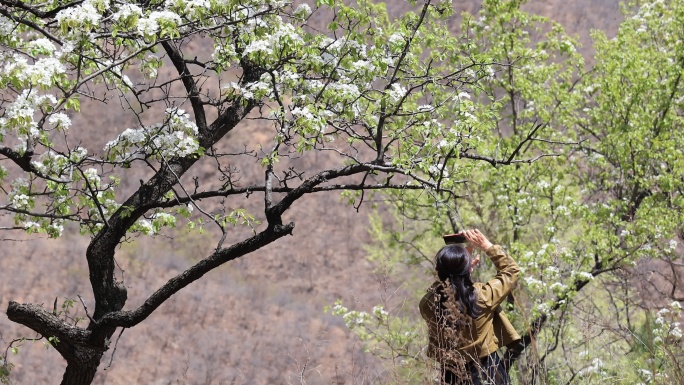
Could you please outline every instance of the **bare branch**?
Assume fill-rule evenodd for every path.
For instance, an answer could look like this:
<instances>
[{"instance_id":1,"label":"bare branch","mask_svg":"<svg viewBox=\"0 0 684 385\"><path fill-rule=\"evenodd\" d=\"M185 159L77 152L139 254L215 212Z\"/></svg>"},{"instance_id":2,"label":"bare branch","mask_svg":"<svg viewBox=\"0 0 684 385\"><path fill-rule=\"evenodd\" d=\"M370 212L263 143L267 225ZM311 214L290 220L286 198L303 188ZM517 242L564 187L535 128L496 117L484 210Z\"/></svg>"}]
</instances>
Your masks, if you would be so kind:
<instances>
[{"instance_id":1,"label":"bare branch","mask_svg":"<svg viewBox=\"0 0 684 385\"><path fill-rule=\"evenodd\" d=\"M224 249L218 250L179 275L171 279L153 294L137 309L133 311L121 311L108 313L97 322L96 326L104 328L117 327L124 327L129 328L143 321L157 308L175 293L200 278L205 274L229 261L239 258L277 240L287 235L291 235L294 228L294 223L270 226L265 230L245 240Z\"/></svg>"},{"instance_id":2,"label":"bare branch","mask_svg":"<svg viewBox=\"0 0 684 385\"><path fill-rule=\"evenodd\" d=\"M192 106L196 122L199 129L206 130L206 126L207 124L204 109L197 85L192 75L187 67L183 58L179 50L168 41L163 41L162 45L170 58L180 76Z\"/></svg>"}]
</instances>

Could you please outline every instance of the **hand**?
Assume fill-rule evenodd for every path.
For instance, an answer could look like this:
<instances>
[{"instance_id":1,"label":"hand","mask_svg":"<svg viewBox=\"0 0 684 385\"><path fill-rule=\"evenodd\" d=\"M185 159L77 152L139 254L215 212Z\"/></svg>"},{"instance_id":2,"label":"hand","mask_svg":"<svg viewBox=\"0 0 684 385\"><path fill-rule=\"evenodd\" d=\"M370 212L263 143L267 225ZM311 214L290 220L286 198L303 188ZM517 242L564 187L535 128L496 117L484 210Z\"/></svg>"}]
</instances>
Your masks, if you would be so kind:
<instances>
[{"instance_id":1,"label":"hand","mask_svg":"<svg viewBox=\"0 0 684 385\"><path fill-rule=\"evenodd\" d=\"M465 236L469 243L473 246L484 251L485 251L493 245L486 237L485 235L481 233L478 229L473 229L471 230L466 230L462 232Z\"/></svg>"}]
</instances>

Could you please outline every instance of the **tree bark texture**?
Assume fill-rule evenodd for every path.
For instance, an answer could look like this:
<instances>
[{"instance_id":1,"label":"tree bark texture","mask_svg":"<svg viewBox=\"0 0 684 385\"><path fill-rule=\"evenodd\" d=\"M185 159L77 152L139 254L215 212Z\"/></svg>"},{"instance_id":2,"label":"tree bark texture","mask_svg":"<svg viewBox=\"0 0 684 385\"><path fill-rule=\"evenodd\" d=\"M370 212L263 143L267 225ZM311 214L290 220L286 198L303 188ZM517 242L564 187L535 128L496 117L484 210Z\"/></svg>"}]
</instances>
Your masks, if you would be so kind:
<instances>
[{"instance_id":1,"label":"tree bark texture","mask_svg":"<svg viewBox=\"0 0 684 385\"><path fill-rule=\"evenodd\" d=\"M62 356L67 362L67 367L62 380L61 385L83 385L91 383L97 371L98 366L107 346L93 344L91 332L87 330L69 324L54 313L38 305L30 304L20 304L10 300L7 312L8 318L12 321L26 326L36 331L44 337L56 337L52 345Z\"/></svg>"},{"instance_id":2,"label":"tree bark texture","mask_svg":"<svg viewBox=\"0 0 684 385\"><path fill-rule=\"evenodd\" d=\"M102 357L101 353L99 356L93 357L93 361L84 363L68 362L61 384L62 385L90 385L95 377L99 363Z\"/></svg>"}]
</instances>

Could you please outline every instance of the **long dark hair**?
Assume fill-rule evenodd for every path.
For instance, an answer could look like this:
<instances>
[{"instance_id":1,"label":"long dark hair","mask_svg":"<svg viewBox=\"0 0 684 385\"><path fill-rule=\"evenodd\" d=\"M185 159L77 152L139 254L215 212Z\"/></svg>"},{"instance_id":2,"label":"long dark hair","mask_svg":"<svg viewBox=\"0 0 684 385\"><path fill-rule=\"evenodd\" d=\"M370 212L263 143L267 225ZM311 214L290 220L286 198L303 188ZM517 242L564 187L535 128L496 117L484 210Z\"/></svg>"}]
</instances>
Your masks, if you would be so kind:
<instances>
[{"instance_id":1,"label":"long dark hair","mask_svg":"<svg viewBox=\"0 0 684 385\"><path fill-rule=\"evenodd\" d=\"M445 288L448 287L453 291L453 300L455 300L460 311L473 318L477 318L481 314L481 310L477 304L477 295L471 277L471 257L467 250L462 246L455 244L451 244L443 247L437 254L435 258L436 262L436 269L439 280L444 284Z\"/></svg>"}]
</instances>

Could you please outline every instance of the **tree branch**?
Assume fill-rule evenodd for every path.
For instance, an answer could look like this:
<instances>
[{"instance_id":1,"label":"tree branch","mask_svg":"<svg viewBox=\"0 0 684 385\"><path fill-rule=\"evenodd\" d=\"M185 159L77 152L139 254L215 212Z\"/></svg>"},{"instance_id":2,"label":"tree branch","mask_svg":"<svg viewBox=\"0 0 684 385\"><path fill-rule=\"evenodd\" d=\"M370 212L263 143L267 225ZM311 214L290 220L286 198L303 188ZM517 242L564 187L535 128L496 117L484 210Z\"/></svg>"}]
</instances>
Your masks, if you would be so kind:
<instances>
[{"instance_id":1,"label":"tree branch","mask_svg":"<svg viewBox=\"0 0 684 385\"><path fill-rule=\"evenodd\" d=\"M186 197L176 197L172 200L149 205L144 207L147 211L157 208L170 208L189 203L193 201L218 197L226 197L235 195L250 194L256 192L266 192L269 188L259 185L255 185L242 188L232 188L228 190L223 190L209 191L193 194ZM349 191L390 189L401 190L421 190L425 187L421 185L395 184L378 183L380 184L339 184L313 187L308 193L312 193L351 190ZM274 187L269 190L273 193L289 193L296 188L286 187Z\"/></svg>"},{"instance_id":2,"label":"tree branch","mask_svg":"<svg viewBox=\"0 0 684 385\"><path fill-rule=\"evenodd\" d=\"M510 159L506 160L474 154L469 154L466 150L460 152L459 157L463 158L475 160L481 160L491 164L492 166L496 167L499 165L507 165L519 163L532 163L542 158L547 157L553 157L560 156L560 154L540 154L532 158L525 159L511 160Z\"/></svg>"},{"instance_id":3,"label":"tree branch","mask_svg":"<svg viewBox=\"0 0 684 385\"><path fill-rule=\"evenodd\" d=\"M58 183L70 183L70 180L63 180L54 178L50 176L46 175L36 168L31 162L33 153L27 150L24 154L20 154L20 153L7 147L0 147L0 154L5 156L26 172L35 174L41 178Z\"/></svg>"},{"instance_id":4,"label":"tree branch","mask_svg":"<svg viewBox=\"0 0 684 385\"><path fill-rule=\"evenodd\" d=\"M48 11L42 11L35 8L27 5L21 1L1 0L0 4L17 8L27 11L32 14L41 18L51 18L55 16L60 11L79 4L83 3L84 0L77 0L54 8Z\"/></svg>"},{"instance_id":5,"label":"tree branch","mask_svg":"<svg viewBox=\"0 0 684 385\"><path fill-rule=\"evenodd\" d=\"M389 90L396 80L401 66L407 54L411 47L411 43L425 19L431 1L427 0L423 6L421 13L412 31L411 36L407 37L405 44L395 66L393 73L384 89L385 91ZM383 130L386 119L390 115L386 113L386 107L383 102L381 109L381 114L376 129L374 140L377 154L375 162L380 163L384 162L384 148L382 145ZM397 104L397 110L406 97L406 95L403 95L402 100Z\"/></svg>"},{"instance_id":6,"label":"tree branch","mask_svg":"<svg viewBox=\"0 0 684 385\"><path fill-rule=\"evenodd\" d=\"M71 357L76 353L75 345L88 346L93 350L92 346L88 345L91 335L90 331L71 325L61 319L51 311L48 310L39 305L31 304L20 304L14 301L10 301L7 310L7 317L12 321L23 325L35 331L45 337L56 337L60 340L52 345L66 358ZM103 353L105 349L101 349Z\"/></svg>"},{"instance_id":7,"label":"tree branch","mask_svg":"<svg viewBox=\"0 0 684 385\"><path fill-rule=\"evenodd\" d=\"M539 129L547 125L548 124L541 124L541 123L534 126L534 127L528 134L525 139L522 140L511 154L507 160L507 164L508 162L510 164L526 142L530 141Z\"/></svg>"},{"instance_id":8,"label":"tree branch","mask_svg":"<svg viewBox=\"0 0 684 385\"><path fill-rule=\"evenodd\" d=\"M192 106L196 123L199 129L206 129L206 124L207 124L204 110L197 85L194 79L186 65L181 53L168 41L163 41L162 45L170 58L180 76L187 93Z\"/></svg>"},{"instance_id":9,"label":"tree branch","mask_svg":"<svg viewBox=\"0 0 684 385\"><path fill-rule=\"evenodd\" d=\"M174 294L198 279L210 271L230 261L241 257L277 240L286 235L291 235L294 228L294 222L283 225L270 226L265 230L245 240L223 249L217 251L177 276L171 279L147 299L140 307L133 311L121 311L108 313L98 321L97 326L106 328L117 327L130 328L145 320L151 313Z\"/></svg>"}]
</instances>

